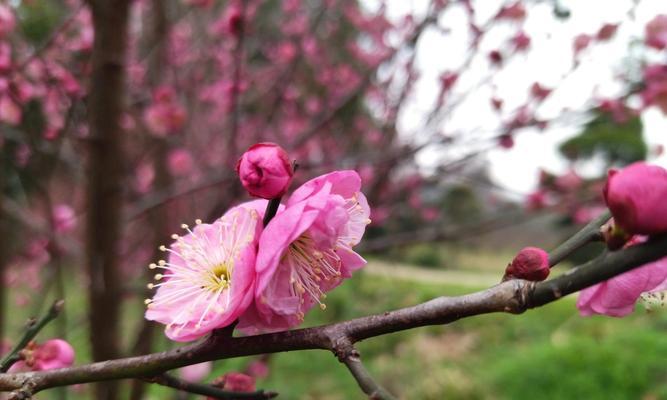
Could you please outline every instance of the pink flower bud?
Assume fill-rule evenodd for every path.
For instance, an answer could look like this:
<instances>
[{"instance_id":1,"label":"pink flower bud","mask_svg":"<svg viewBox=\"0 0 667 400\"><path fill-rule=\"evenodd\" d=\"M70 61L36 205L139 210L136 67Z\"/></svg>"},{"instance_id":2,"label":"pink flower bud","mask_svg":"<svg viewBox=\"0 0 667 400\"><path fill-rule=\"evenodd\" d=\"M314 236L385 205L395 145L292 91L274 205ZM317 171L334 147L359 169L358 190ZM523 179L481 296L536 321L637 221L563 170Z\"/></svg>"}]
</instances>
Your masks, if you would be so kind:
<instances>
[{"instance_id":1,"label":"pink flower bud","mask_svg":"<svg viewBox=\"0 0 667 400\"><path fill-rule=\"evenodd\" d=\"M655 234L667 232L667 206L665 202L667 198L667 170L661 167L648 165L642 162L637 162L619 171L609 170L607 182L603 190L605 200L617 224L627 232L631 234Z\"/></svg>"},{"instance_id":2,"label":"pink flower bud","mask_svg":"<svg viewBox=\"0 0 667 400\"><path fill-rule=\"evenodd\" d=\"M236 167L237 172L243 185L252 196L268 199L272 199L280 197L285 194L291 182L294 171L286 151L279 146L273 143L259 143L250 147L242 156L239 160Z\"/></svg>"},{"instance_id":3,"label":"pink flower bud","mask_svg":"<svg viewBox=\"0 0 667 400\"><path fill-rule=\"evenodd\" d=\"M526 247L521 250L507 267L505 273L505 279L510 279L514 278L519 279L523 279L533 281L541 281L547 278L550 272L548 254L542 249L534 247Z\"/></svg>"}]
</instances>

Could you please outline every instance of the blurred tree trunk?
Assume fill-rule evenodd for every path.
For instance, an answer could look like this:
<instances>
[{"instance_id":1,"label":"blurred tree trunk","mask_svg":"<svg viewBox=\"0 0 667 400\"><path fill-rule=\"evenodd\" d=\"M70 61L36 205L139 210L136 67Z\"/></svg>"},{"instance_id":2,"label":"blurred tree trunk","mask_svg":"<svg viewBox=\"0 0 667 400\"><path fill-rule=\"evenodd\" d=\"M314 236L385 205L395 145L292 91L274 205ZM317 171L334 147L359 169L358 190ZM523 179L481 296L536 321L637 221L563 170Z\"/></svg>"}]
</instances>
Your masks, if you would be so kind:
<instances>
[{"instance_id":1,"label":"blurred tree trunk","mask_svg":"<svg viewBox=\"0 0 667 400\"><path fill-rule=\"evenodd\" d=\"M4 178L2 173L0 173L0 237L5 238L0 241L0 340L5 338L6 330L6 312L7 306L6 302L7 294L7 286L5 278L5 270L8 263L9 251L8 252L9 235L8 218L4 213L3 205L2 203L4 199Z\"/></svg>"},{"instance_id":2,"label":"blurred tree trunk","mask_svg":"<svg viewBox=\"0 0 667 400\"><path fill-rule=\"evenodd\" d=\"M92 65L88 107L90 136L87 175L86 263L89 276L89 310L90 338L93 360L100 361L119 357L119 318L121 302L120 280L118 270L118 249L120 233L123 179L122 132L120 120L125 99L125 69L128 29L129 0L90 0L95 37L92 53ZM105 382L96 385L94 398L98 400L111 400L118 398L119 382Z\"/></svg>"},{"instance_id":3,"label":"blurred tree trunk","mask_svg":"<svg viewBox=\"0 0 667 400\"><path fill-rule=\"evenodd\" d=\"M143 50L148 54L148 79L150 83L150 87L154 89L163 83L163 76L164 66L166 62L167 40L169 32L169 23L167 15L167 0L152 0L150 20L148 24L150 31L146 33L147 41L147 48ZM168 204L158 207L149 214L149 220L154 233L154 247L153 260L161 259L165 255L158 250L159 245L167 244L170 240L169 212ZM168 143L159 137L154 146L155 153L154 158L155 177L154 190L160 190L166 188L171 184L171 179L167 166ZM135 342L131 350L134 355L146 354L152 351L156 328L156 324L152 321L142 318ZM130 400L141 400L144 396L146 384L140 380L134 380L131 389ZM146 269L146 278L148 282L152 279L154 271ZM151 290L146 290L146 297L151 297Z\"/></svg>"}]
</instances>

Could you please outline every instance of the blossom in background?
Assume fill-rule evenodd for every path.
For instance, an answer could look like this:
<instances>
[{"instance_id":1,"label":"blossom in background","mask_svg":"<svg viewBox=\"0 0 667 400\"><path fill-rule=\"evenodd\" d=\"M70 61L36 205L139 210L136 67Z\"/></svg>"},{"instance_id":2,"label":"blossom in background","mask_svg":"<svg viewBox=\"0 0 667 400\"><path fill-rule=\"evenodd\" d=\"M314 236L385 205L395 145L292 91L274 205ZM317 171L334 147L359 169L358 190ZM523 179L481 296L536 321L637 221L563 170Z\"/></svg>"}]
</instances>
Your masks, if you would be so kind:
<instances>
[{"instance_id":1,"label":"blossom in background","mask_svg":"<svg viewBox=\"0 0 667 400\"><path fill-rule=\"evenodd\" d=\"M154 298L146 300L147 305L146 318L166 324L165 334L171 339L177 341L187 341L196 339L215 329L224 327L235 321L246 309L253 299L255 280L255 263L257 243L262 226L258 213L251 209L236 207L211 224L205 224L199 221L193 230L183 224L188 234L181 237L174 235L175 242L168 248L163 245L160 249L169 253L168 261L161 260L156 264L151 264L150 268L163 271L155 275L156 284L150 283L148 288L158 288Z\"/></svg>"},{"instance_id":2,"label":"blossom in background","mask_svg":"<svg viewBox=\"0 0 667 400\"><path fill-rule=\"evenodd\" d=\"M656 49L661 50L667 47L667 15L662 14L655 17L646 25L645 30L645 42L648 46Z\"/></svg>"},{"instance_id":3,"label":"blossom in background","mask_svg":"<svg viewBox=\"0 0 667 400\"><path fill-rule=\"evenodd\" d=\"M292 165L287 154L284 149L273 143L259 143L250 147L239 160L237 164L236 169L242 184L252 196L268 199L278 198L285 194L291 182L294 172Z\"/></svg>"},{"instance_id":4,"label":"blossom in background","mask_svg":"<svg viewBox=\"0 0 667 400\"><path fill-rule=\"evenodd\" d=\"M645 107L655 105L665 114L667 114L667 65L663 64L653 64L645 67L643 72L644 88L640 94Z\"/></svg>"},{"instance_id":5,"label":"blossom in background","mask_svg":"<svg viewBox=\"0 0 667 400\"><path fill-rule=\"evenodd\" d=\"M202 362L204 363L193 364L179 369L179 374L181 378L187 381L192 382L199 382L203 380L211 373L212 369L212 362Z\"/></svg>"},{"instance_id":6,"label":"blossom in background","mask_svg":"<svg viewBox=\"0 0 667 400\"><path fill-rule=\"evenodd\" d=\"M0 4L0 39L4 37L13 31L16 25L16 20L12 10L8 5Z\"/></svg>"},{"instance_id":7,"label":"blossom in background","mask_svg":"<svg viewBox=\"0 0 667 400\"><path fill-rule=\"evenodd\" d=\"M605 201L613 216L616 223L627 232L631 234L655 234L667 232L667 170L658 166L652 166L640 161L618 171L610 170L606 185L603 190Z\"/></svg>"},{"instance_id":8,"label":"blossom in background","mask_svg":"<svg viewBox=\"0 0 667 400\"><path fill-rule=\"evenodd\" d=\"M67 342L61 339L51 339L40 345L34 341L29 343L20 353L21 359L12 365L8 372L16 372L41 371L68 367L72 365L74 361L75 353L71 345Z\"/></svg>"},{"instance_id":9,"label":"blossom in background","mask_svg":"<svg viewBox=\"0 0 667 400\"><path fill-rule=\"evenodd\" d=\"M215 380L211 385L221 389L232 392L254 392L256 389L255 382L255 378L251 376L238 372L229 372ZM207 400L212 400L214 399L208 396Z\"/></svg>"},{"instance_id":10,"label":"blossom in background","mask_svg":"<svg viewBox=\"0 0 667 400\"><path fill-rule=\"evenodd\" d=\"M74 211L69 205L65 204L58 204L53 207L52 215L54 226L55 231L59 233L66 233L71 231L75 228L76 224L76 216Z\"/></svg>"},{"instance_id":11,"label":"blossom in background","mask_svg":"<svg viewBox=\"0 0 667 400\"><path fill-rule=\"evenodd\" d=\"M335 171L307 182L293 193L283 211L279 211L266 227L260 239L257 260L257 284L255 292L255 303L241 316L238 328L246 333L283 330L300 324L308 310L317 304L324 310L325 293L337 286L354 271L364 266L366 261L351 249L359 242L369 221L370 210L364 195L360 192L361 180L355 171Z\"/></svg>"},{"instance_id":12,"label":"blossom in background","mask_svg":"<svg viewBox=\"0 0 667 400\"><path fill-rule=\"evenodd\" d=\"M178 103L174 90L170 87L159 87L153 94L153 103L144 111L144 121L150 132L154 135L160 137L164 137L168 135L177 133L184 125L187 117L187 113L184 107Z\"/></svg>"}]
</instances>

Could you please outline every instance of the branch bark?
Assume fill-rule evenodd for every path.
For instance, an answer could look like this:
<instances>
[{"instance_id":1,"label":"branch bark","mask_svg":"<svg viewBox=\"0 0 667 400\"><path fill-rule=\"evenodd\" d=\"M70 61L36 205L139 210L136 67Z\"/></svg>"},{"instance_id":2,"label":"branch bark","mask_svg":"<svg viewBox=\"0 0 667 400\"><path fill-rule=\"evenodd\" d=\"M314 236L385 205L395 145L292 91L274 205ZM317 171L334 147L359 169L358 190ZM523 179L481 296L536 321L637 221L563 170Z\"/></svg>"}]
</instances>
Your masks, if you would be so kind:
<instances>
[{"instance_id":1,"label":"branch bark","mask_svg":"<svg viewBox=\"0 0 667 400\"><path fill-rule=\"evenodd\" d=\"M667 256L667 235L662 235L642 244L618 251L607 253L554 279L538 283L521 280L513 280L502 283L485 290L462 296L452 297L440 297L418 305L329 325L244 337L232 337L227 334L213 334L204 341L172 350L143 356L112 360L51 371L10 374L0 374L0 390L9 391L29 387L33 393L52 387L127 378L150 378L172 369L207 361L278 352L314 349L328 350L338 354L343 347L372 337L428 325L444 325L466 317L496 312L519 314L529 309L541 306L597 283L663 257Z\"/></svg>"}]
</instances>

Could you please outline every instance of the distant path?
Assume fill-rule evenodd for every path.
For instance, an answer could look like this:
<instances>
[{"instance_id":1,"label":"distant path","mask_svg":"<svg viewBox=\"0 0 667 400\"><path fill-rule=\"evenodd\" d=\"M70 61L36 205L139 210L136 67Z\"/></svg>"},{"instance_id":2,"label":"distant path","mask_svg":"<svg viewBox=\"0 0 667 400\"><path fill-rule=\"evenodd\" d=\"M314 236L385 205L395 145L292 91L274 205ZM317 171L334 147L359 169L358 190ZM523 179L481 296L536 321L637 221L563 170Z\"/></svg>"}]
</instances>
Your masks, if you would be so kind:
<instances>
[{"instance_id":1,"label":"distant path","mask_svg":"<svg viewBox=\"0 0 667 400\"><path fill-rule=\"evenodd\" d=\"M473 287L477 288L488 287L499 283L502 276L502 270L495 273L480 271L445 270L429 269L408 264L398 263L394 263L378 260L371 260L363 270L369 274L394 279L410 280L422 283L443 284L450 284Z\"/></svg>"}]
</instances>

